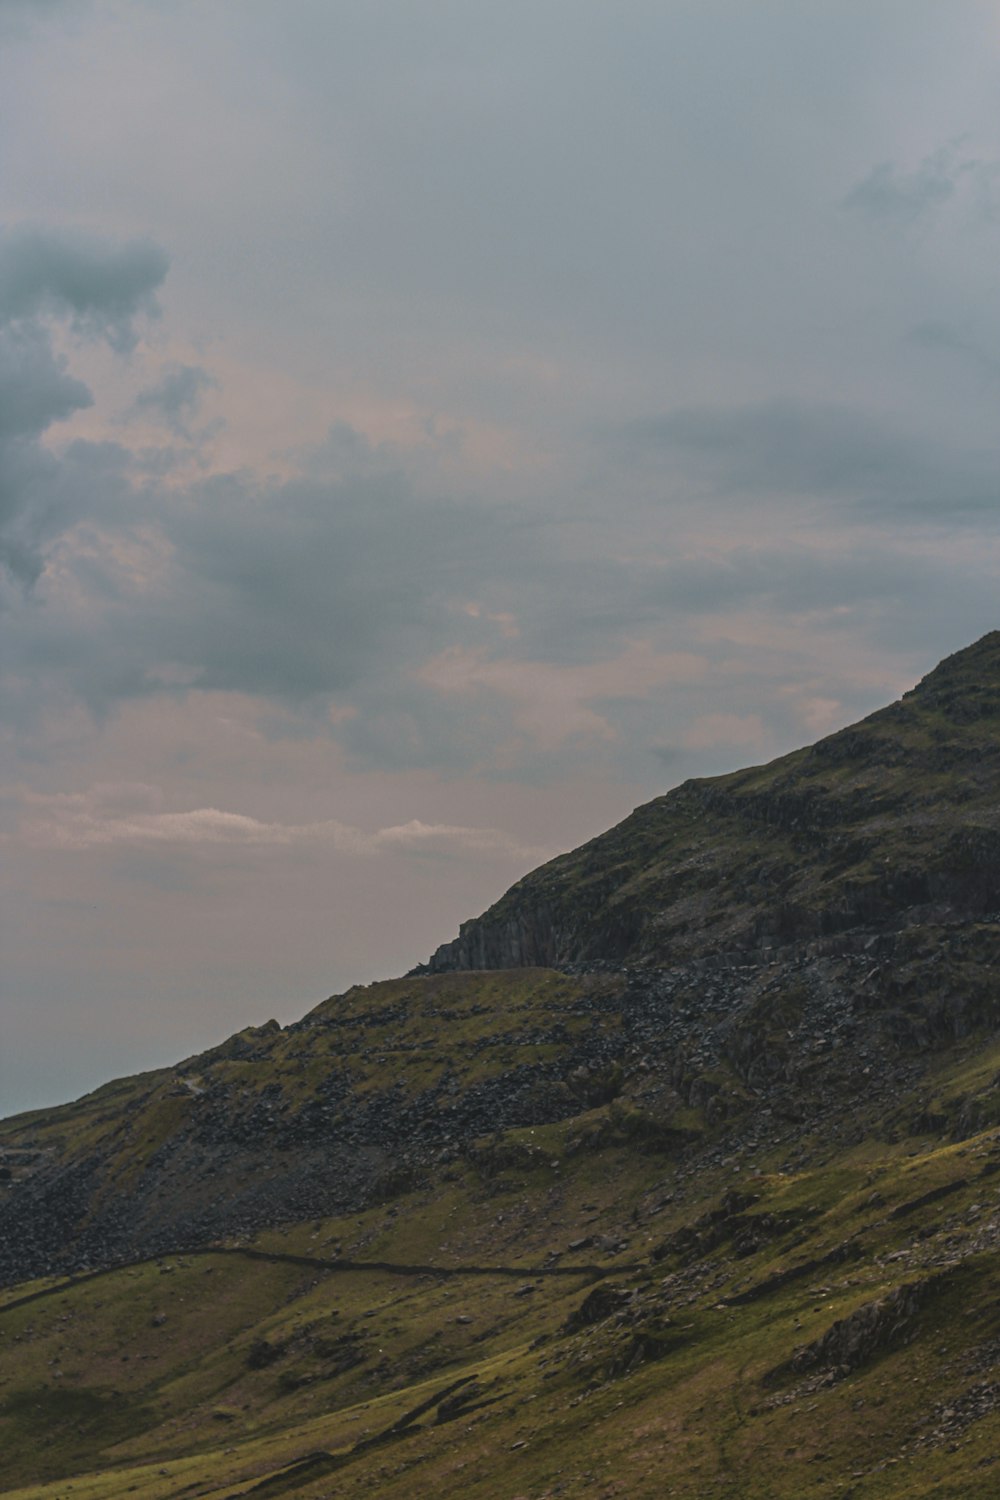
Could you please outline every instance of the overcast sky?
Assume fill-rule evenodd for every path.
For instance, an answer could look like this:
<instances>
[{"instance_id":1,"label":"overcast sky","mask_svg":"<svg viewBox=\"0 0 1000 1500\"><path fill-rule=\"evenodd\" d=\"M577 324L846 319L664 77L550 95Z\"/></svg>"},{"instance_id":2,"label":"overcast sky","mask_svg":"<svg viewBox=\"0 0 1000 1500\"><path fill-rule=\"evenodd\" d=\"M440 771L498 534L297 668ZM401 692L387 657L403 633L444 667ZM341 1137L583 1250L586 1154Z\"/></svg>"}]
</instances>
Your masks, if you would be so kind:
<instances>
[{"instance_id":1,"label":"overcast sky","mask_svg":"<svg viewBox=\"0 0 1000 1500\"><path fill-rule=\"evenodd\" d=\"M762 761L849 722L907 689L942 656L997 626L1000 361L1000 10L989 0L328 0L0 0L0 621L4 699L0 805L3 923L0 1113L69 1097L116 1074L169 1062L271 1014L287 1022L336 989L409 969L533 865L603 829L680 780Z\"/></svg>"}]
</instances>

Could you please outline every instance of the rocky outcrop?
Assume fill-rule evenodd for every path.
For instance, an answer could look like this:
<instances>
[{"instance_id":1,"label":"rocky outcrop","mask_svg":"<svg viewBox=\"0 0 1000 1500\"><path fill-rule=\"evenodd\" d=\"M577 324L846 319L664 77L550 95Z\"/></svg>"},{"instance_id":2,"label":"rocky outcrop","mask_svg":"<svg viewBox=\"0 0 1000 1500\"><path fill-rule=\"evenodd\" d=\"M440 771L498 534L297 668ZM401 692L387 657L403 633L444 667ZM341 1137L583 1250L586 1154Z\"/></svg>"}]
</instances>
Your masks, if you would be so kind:
<instances>
[{"instance_id":1,"label":"rocky outcrop","mask_svg":"<svg viewBox=\"0 0 1000 1500\"><path fill-rule=\"evenodd\" d=\"M842 1379L877 1356L906 1342L913 1334L917 1313L945 1282L943 1274L902 1285L882 1298L863 1304L848 1316L833 1323L821 1337L796 1350L789 1361L771 1371L765 1378L765 1384L776 1382L785 1376L825 1371L831 1379Z\"/></svg>"},{"instance_id":2,"label":"rocky outcrop","mask_svg":"<svg viewBox=\"0 0 1000 1500\"><path fill-rule=\"evenodd\" d=\"M559 907L534 899L529 885L521 896L511 893L511 902L498 914L462 923L458 938L438 949L426 965L413 972L435 973L462 970L503 969L522 967L553 967L591 961L614 963L625 960L641 936L642 916L627 909L606 909L610 888L589 894L589 920L584 930L580 920L588 914L581 908L570 921Z\"/></svg>"}]
</instances>

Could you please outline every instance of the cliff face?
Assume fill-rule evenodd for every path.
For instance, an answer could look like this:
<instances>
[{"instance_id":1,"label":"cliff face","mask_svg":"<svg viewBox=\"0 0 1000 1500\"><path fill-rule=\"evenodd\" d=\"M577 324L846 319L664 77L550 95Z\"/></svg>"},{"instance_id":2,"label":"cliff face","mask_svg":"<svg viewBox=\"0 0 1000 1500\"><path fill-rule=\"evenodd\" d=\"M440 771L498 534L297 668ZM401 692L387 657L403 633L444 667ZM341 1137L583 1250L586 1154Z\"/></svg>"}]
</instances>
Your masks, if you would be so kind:
<instances>
[{"instance_id":1,"label":"cliff face","mask_svg":"<svg viewBox=\"0 0 1000 1500\"><path fill-rule=\"evenodd\" d=\"M663 965L719 950L742 954L804 940L825 941L927 921L965 920L1000 906L1000 631L947 659L900 701L817 743L766 765L718 778L690 781L637 810L613 830L530 874L432 956L427 971L598 963Z\"/></svg>"}]
</instances>

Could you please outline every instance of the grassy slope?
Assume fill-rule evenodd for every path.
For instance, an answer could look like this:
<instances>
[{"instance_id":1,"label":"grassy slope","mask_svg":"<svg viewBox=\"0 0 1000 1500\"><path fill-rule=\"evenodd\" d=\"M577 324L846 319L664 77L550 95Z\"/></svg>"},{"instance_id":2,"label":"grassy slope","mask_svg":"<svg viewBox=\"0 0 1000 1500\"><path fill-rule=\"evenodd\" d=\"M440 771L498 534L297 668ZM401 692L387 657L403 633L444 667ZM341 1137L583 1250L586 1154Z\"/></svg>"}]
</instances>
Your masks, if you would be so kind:
<instances>
[{"instance_id":1,"label":"grassy slope","mask_svg":"<svg viewBox=\"0 0 1000 1500\"><path fill-rule=\"evenodd\" d=\"M508 919L529 897L575 941L639 933L637 953L714 954L784 921L801 936L820 913L904 914L929 871L940 903L972 901L895 928L879 1004L911 1017L912 1059L892 1074L894 1095L860 1096L845 1124L817 1107L846 1087L852 1044L801 1060L775 1097L775 1129L741 1154L727 1155L743 1108L758 1107L759 1092L725 1055L705 1065L721 1114L672 1088L672 1056L635 1057L614 1084L588 1074L561 1122L484 1134L399 1181L386 1160L384 1199L348 1217L306 1217L207 1253L173 1255L79 1280L23 1286L0 1293L0 1445L4 1493L58 1500L243 1494L321 1496L604 1497L992 1497L1000 1491L1000 1134L1000 1046L996 1043L995 922L975 906L977 884L994 878L1000 731L1000 638L992 636L937 670L910 699L821 744L763 768L677 789L601 839L532 875L483 920ZM112 1084L74 1105L0 1123L0 1147L16 1177L94 1156L106 1162L99 1193L169 1222L174 1203L209 1201L235 1184L169 1153L208 1108L259 1144L261 1172L286 1170L273 1139L336 1078L349 1087L350 1113L386 1088L446 1115L450 1099L621 1023L621 978L532 971L405 978L326 1002L298 1029L254 1028L179 1067ZM760 1045L781 1054L798 1021L801 968L739 981L758 996ZM789 1359L850 1317L858 1358L827 1352L790 1370ZM712 976L670 1002L709 1018ZM685 1171L673 1130L706 1145L699 1172ZM777 1119L790 1091L806 1105L797 1125ZM293 1257L381 1263L372 1270L305 1264ZM336 1101L329 1134L309 1137L312 1152L336 1149ZM819 965L809 980L821 992L834 970Z\"/></svg>"},{"instance_id":2,"label":"grassy slope","mask_svg":"<svg viewBox=\"0 0 1000 1500\"><path fill-rule=\"evenodd\" d=\"M961 1394L990 1380L1000 1334L1000 1280L994 1251L1000 1139L990 1130L958 1143L926 1137L865 1141L826 1160L821 1146L796 1174L767 1159L738 1184L758 1197L742 1216L774 1215L779 1228L752 1254L738 1255L726 1229L694 1250L676 1233L718 1207L733 1178L724 1169L675 1196L670 1159L617 1148L565 1155L567 1126L535 1132L545 1149L498 1173L463 1163L439 1186L342 1221L313 1221L256 1236L257 1250L323 1256L335 1245L371 1260L524 1266L524 1278L338 1272L230 1255L178 1257L123 1269L22 1302L32 1287L8 1291L0 1305L0 1427L6 1491L27 1497L234 1496L271 1474L273 1494L510 1497L520 1495L985 1496L997 1493L1000 1419L993 1410L963 1428L963 1409L993 1398ZM812 1373L765 1384L762 1377L843 1316L900 1285L936 1277L898 1347L873 1351L859 1369L829 1385ZM567 1319L597 1284L589 1277L544 1278L535 1270L553 1250L567 1263L598 1261L636 1299L586 1327L567 1332ZM433 1408L402 1435L350 1455L350 1448L467 1375L477 1379L477 1398L453 1420L437 1424ZM942 1097L960 1092L998 1068L1000 1052L971 1044L934 1081ZM818 1259L849 1240L864 1247L858 1258L831 1262L749 1301L725 1305L787 1267ZM317 1451L335 1456L309 1471L281 1479L280 1470ZM628 1249L567 1248L574 1237L602 1235ZM929 1208L904 1210L929 1190L965 1182ZM925 1443L944 1404L959 1413L939 1440Z\"/></svg>"},{"instance_id":3,"label":"grassy slope","mask_svg":"<svg viewBox=\"0 0 1000 1500\"><path fill-rule=\"evenodd\" d=\"M340 1070L358 1099L385 1086L388 1071L404 1095L415 1096L448 1076L460 1090L499 1074L526 1056L534 1063L548 1054L534 1039L539 1031L557 1021L564 1029L564 1046L598 1019L575 1008L580 996L614 992L619 983L612 978L569 978L551 971L531 970L521 973L440 975L432 978L392 980L355 988L318 1005L298 1028L250 1027L219 1046L173 1067L115 1081L71 1104L0 1120L0 1150L23 1147L27 1141L33 1151L76 1157L100 1147L120 1156L119 1172L134 1179L159 1148L200 1111L202 1098L212 1084L228 1090L227 1117L250 1116L267 1090L275 1113L294 1112L314 1098L318 1086Z\"/></svg>"},{"instance_id":4,"label":"grassy slope","mask_svg":"<svg viewBox=\"0 0 1000 1500\"><path fill-rule=\"evenodd\" d=\"M143 1253L143 1245L188 1244L205 1237L172 1228L190 1214L221 1212L220 1224L293 1218L286 1186L297 1183L291 1203L328 1203L341 1178L348 1178L347 1202L356 1157L369 1184L362 1197L388 1198L445 1167L446 1141L460 1129L463 1144L492 1160L491 1127L499 1122L488 1105L477 1111L472 1139L464 1114L453 1127L452 1112L474 1090L493 1086L500 1096L525 1062L535 1069L550 1056L565 1051L586 1028L591 1037L618 1029L619 1015L580 1007L621 987L614 977L570 979L548 971L527 971L508 975L453 975L382 982L320 1004L297 1028L252 1027L221 1046L169 1069L116 1082L70 1105L0 1122L0 1153L16 1180L0 1187L13 1206L33 1175L56 1181L95 1162L99 1165L87 1182L81 1221L49 1213L50 1229L73 1241L108 1210L127 1226L114 1240L110 1258ZM409 1106L431 1131L417 1165L405 1166L391 1142ZM357 1139L357 1122L368 1108L389 1117L388 1133L377 1148ZM557 1084L556 1107L569 1115L587 1107L566 1084ZM75 1262L103 1263L100 1233ZM540 1150L526 1134L515 1153L527 1157ZM414 1256L427 1237L415 1227ZM318 1122L312 1113L318 1100L323 1110ZM16 1241L19 1221L7 1232ZM323 1091L332 1078L336 1092Z\"/></svg>"}]
</instances>

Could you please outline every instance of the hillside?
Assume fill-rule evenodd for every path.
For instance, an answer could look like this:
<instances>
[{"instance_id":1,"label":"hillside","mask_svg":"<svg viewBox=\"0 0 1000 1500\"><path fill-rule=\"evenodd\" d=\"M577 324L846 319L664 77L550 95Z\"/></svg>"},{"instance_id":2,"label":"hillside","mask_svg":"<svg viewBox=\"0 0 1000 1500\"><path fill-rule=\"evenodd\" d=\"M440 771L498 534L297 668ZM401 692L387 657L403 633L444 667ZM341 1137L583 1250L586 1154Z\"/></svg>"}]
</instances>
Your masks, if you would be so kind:
<instances>
[{"instance_id":1,"label":"hillside","mask_svg":"<svg viewBox=\"0 0 1000 1500\"><path fill-rule=\"evenodd\" d=\"M898 704L771 765L677 787L598 839L531 874L412 975L333 996L293 1026L255 1026L174 1068L112 1083L76 1103L0 1123L0 1437L4 1493L37 1499L240 1495L546 1497L994 1496L1000 1486L1000 925L1000 632L942 663Z\"/></svg>"},{"instance_id":2,"label":"hillside","mask_svg":"<svg viewBox=\"0 0 1000 1500\"><path fill-rule=\"evenodd\" d=\"M895 928L918 922L968 920L1000 905L1000 632L994 632L941 664L901 700L853 726L762 767L686 784L638 809L618 827L525 877L480 918L464 924L458 939L439 948L427 966L431 971L602 961L660 966L695 956L740 955L803 940L840 939L850 931Z\"/></svg>"}]
</instances>

